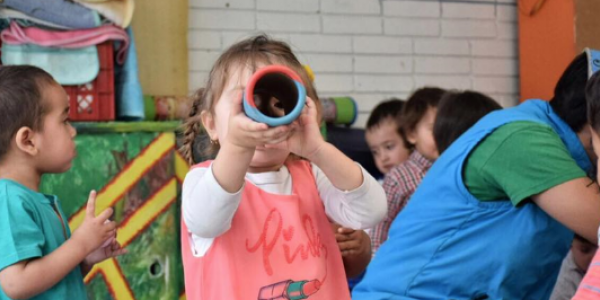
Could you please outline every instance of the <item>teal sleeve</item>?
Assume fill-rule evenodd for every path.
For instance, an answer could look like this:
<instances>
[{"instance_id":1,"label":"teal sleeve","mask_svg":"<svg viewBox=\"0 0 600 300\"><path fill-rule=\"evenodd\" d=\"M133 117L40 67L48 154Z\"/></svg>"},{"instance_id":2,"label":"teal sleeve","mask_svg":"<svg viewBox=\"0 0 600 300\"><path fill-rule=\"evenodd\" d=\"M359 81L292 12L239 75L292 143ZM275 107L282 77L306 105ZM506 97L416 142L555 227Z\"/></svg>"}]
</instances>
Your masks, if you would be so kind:
<instances>
[{"instance_id":1,"label":"teal sleeve","mask_svg":"<svg viewBox=\"0 0 600 300\"><path fill-rule=\"evenodd\" d=\"M517 122L500 127L481 143L472 153L468 160L465 170L465 183L473 195L482 201L490 201L508 198L516 206L526 199L568 181L586 176L586 174L577 164L558 135L548 126L531 122Z\"/></svg>"},{"instance_id":2,"label":"teal sleeve","mask_svg":"<svg viewBox=\"0 0 600 300\"><path fill-rule=\"evenodd\" d=\"M18 262L31 258L42 256L42 247L44 243L44 236L35 220L35 213L31 206L17 196L10 197L6 190L0 192L0 271Z\"/></svg>"}]
</instances>

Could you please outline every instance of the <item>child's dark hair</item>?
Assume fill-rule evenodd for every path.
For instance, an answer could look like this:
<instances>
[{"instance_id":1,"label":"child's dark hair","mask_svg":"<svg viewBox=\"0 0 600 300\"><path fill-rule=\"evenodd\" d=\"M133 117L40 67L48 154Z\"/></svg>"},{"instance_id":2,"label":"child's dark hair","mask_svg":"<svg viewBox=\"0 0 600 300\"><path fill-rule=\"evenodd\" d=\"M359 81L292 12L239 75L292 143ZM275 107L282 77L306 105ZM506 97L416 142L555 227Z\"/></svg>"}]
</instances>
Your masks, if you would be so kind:
<instances>
[{"instance_id":1,"label":"child's dark hair","mask_svg":"<svg viewBox=\"0 0 600 300\"><path fill-rule=\"evenodd\" d=\"M3 115L0 119L0 159L3 159L10 148L12 139L20 128L24 127L28 127L34 130L41 130L43 123L42 119L47 112L48 107L44 104L42 89L49 84L56 84L51 75L39 68L32 66L0 66L0 111Z\"/></svg>"},{"instance_id":2,"label":"child's dark hair","mask_svg":"<svg viewBox=\"0 0 600 300\"><path fill-rule=\"evenodd\" d=\"M596 72L590 79L587 84L586 91L587 107L588 119L589 123L594 131L598 134L600 134L600 72Z\"/></svg>"},{"instance_id":3,"label":"child's dark hair","mask_svg":"<svg viewBox=\"0 0 600 300\"><path fill-rule=\"evenodd\" d=\"M577 234L575 234L574 237L575 240L577 240L582 243L586 244L590 244L591 246L595 246L597 245L588 241L588 240Z\"/></svg>"},{"instance_id":4,"label":"child's dark hair","mask_svg":"<svg viewBox=\"0 0 600 300\"><path fill-rule=\"evenodd\" d=\"M427 112L429 108L436 108L438 105L441 98L445 92L445 90L437 87L425 87L417 90L411 95L403 107L399 122L401 135L408 149L415 147L407 141L407 137L410 132L414 131L417 125Z\"/></svg>"},{"instance_id":5,"label":"child's dark hair","mask_svg":"<svg viewBox=\"0 0 600 300\"><path fill-rule=\"evenodd\" d=\"M586 54L582 53L575 58L566 69L555 86L554 96L550 102L550 104L557 115L569 125L573 131L580 132L583 128L587 121L586 86L588 79L588 63Z\"/></svg>"},{"instance_id":6,"label":"child's dark hair","mask_svg":"<svg viewBox=\"0 0 600 300\"><path fill-rule=\"evenodd\" d=\"M194 156L194 142L201 131L201 124L200 113L204 111L214 114L214 107L223 92L228 79L238 68L248 67L253 72L257 70L259 64L281 64L293 69L301 78L307 91L307 96L314 100L320 116L320 103L315 89L305 69L294 54L289 46L284 42L271 39L265 35L259 35L244 40L233 45L220 56L210 71L206 85L195 94L189 117L185 124L183 145L180 150L189 164L195 163ZM204 154L209 155L214 154L219 148L218 143L211 143L211 147L204 149Z\"/></svg>"},{"instance_id":7,"label":"child's dark hair","mask_svg":"<svg viewBox=\"0 0 600 300\"><path fill-rule=\"evenodd\" d=\"M390 98L379 103L372 111L367 121L366 125L366 129L369 130L381 124L385 120L390 119L394 121L398 126L399 131L399 125L398 123L401 111L405 102L397 98Z\"/></svg>"},{"instance_id":8,"label":"child's dark hair","mask_svg":"<svg viewBox=\"0 0 600 300\"><path fill-rule=\"evenodd\" d=\"M433 131L434 138L440 155L459 137L485 115L492 111L502 109L501 105L491 98L481 93L467 90L462 92L454 91L450 91L446 92L440 101L439 104Z\"/></svg>"}]
</instances>

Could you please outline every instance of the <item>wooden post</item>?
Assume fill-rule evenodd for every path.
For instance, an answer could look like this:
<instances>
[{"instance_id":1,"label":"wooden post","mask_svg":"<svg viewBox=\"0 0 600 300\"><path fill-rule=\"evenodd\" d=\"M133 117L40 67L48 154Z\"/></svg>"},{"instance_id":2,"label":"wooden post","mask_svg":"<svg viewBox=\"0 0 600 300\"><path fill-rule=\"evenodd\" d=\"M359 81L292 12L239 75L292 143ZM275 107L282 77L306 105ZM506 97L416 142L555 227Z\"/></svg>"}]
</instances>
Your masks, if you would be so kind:
<instances>
[{"instance_id":1,"label":"wooden post","mask_svg":"<svg viewBox=\"0 0 600 300\"><path fill-rule=\"evenodd\" d=\"M132 24L137 50L139 69L139 78L145 95L161 96L170 95L188 95L188 51L187 47L188 25L188 0L178 0L165 1L161 0L143 0L136 2L135 12Z\"/></svg>"}]
</instances>

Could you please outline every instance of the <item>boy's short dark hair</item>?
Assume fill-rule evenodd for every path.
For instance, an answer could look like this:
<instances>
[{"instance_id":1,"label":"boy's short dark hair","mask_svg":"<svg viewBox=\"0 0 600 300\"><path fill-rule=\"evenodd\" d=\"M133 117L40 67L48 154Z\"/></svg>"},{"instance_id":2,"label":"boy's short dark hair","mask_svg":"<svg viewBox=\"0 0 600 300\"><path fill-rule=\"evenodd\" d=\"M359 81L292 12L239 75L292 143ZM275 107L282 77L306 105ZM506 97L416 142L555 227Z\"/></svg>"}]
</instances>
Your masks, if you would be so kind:
<instances>
[{"instance_id":1,"label":"boy's short dark hair","mask_svg":"<svg viewBox=\"0 0 600 300\"><path fill-rule=\"evenodd\" d=\"M55 82L51 75L39 68L32 66L0 66L0 111L3 115L0 118L0 160L4 157L10 148L11 140L19 129L23 127L29 127L35 130L41 130L43 125L42 118L46 112L47 108L42 101L43 98L42 89L46 84L54 84Z\"/></svg>"},{"instance_id":2,"label":"boy's short dark hair","mask_svg":"<svg viewBox=\"0 0 600 300\"><path fill-rule=\"evenodd\" d=\"M587 110L588 115L587 116L589 123L594 131L598 134L600 134L600 72L596 72L590 79L587 84L586 88Z\"/></svg>"},{"instance_id":3,"label":"boy's short dark hair","mask_svg":"<svg viewBox=\"0 0 600 300\"><path fill-rule=\"evenodd\" d=\"M491 98L481 93L467 90L462 92L454 91L446 92L440 101L439 104L433 131L434 138L440 155L459 137L479 120L490 112L495 110L502 109L501 105Z\"/></svg>"},{"instance_id":4,"label":"boy's short dark hair","mask_svg":"<svg viewBox=\"0 0 600 300\"><path fill-rule=\"evenodd\" d=\"M588 79L588 63L586 54L582 53L575 58L566 69L555 86L554 97L551 99L550 104L557 115L569 125L573 131L580 132L583 128L587 121L586 86Z\"/></svg>"},{"instance_id":5,"label":"boy's short dark hair","mask_svg":"<svg viewBox=\"0 0 600 300\"><path fill-rule=\"evenodd\" d=\"M372 111L367 121L366 128L368 130L379 125L383 121L390 118L399 126L398 122L401 111L405 102L397 98L390 98L379 103Z\"/></svg>"},{"instance_id":6,"label":"boy's short dark hair","mask_svg":"<svg viewBox=\"0 0 600 300\"><path fill-rule=\"evenodd\" d=\"M408 143L407 138L408 133L414 130L429 108L436 108L438 105L441 98L445 92L445 90L437 87L425 87L417 90L410 96L403 108L400 116L401 120L400 132L406 144L407 148L411 148L414 146Z\"/></svg>"}]
</instances>

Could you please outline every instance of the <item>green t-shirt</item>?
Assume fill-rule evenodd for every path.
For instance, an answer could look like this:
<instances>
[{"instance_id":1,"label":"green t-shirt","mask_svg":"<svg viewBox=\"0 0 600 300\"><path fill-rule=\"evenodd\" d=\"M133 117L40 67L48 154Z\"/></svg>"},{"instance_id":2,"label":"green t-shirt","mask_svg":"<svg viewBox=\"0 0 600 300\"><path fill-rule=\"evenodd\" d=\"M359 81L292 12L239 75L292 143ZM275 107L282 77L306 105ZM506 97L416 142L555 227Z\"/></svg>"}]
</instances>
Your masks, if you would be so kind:
<instances>
[{"instance_id":1,"label":"green t-shirt","mask_svg":"<svg viewBox=\"0 0 600 300\"><path fill-rule=\"evenodd\" d=\"M60 204L56 196L45 195L31 190L16 182L1 178L0 183L0 271L21 261L37 258L47 255L63 244L70 235L67 219L61 209ZM81 268L77 267L50 289L30 299L65 299L74 300L87 299ZM0 288L0 300L10 299ZM64 225L58 216L57 210L64 221Z\"/></svg>"},{"instance_id":2,"label":"green t-shirt","mask_svg":"<svg viewBox=\"0 0 600 300\"><path fill-rule=\"evenodd\" d=\"M467 160L464 170L464 181L469 191L480 201L491 201L509 199L515 206L531 196L538 194L560 184L577 178L586 177L586 173L580 168L570 154L557 133L549 126L534 122L520 121L507 124L498 128L480 143L473 151Z\"/></svg>"}]
</instances>

